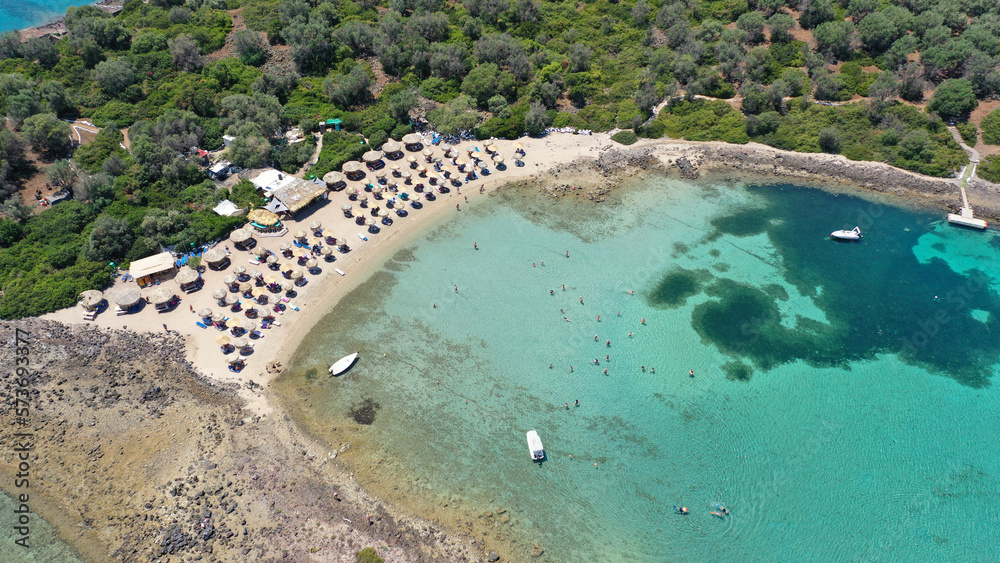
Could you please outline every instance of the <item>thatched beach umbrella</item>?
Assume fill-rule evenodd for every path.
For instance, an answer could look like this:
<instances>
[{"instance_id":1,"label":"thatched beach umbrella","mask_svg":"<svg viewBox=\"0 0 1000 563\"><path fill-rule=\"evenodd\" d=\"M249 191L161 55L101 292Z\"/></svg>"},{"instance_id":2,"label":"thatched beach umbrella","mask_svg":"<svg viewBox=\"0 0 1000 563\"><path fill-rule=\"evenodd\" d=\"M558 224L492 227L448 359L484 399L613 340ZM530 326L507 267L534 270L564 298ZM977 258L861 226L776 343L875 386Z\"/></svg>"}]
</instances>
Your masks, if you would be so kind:
<instances>
[{"instance_id":1,"label":"thatched beach umbrella","mask_svg":"<svg viewBox=\"0 0 1000 563\"><path fill-rule=\"evenodd\" d=\"M379 211L378 216L383 218L388 216L390 212L389 209L383 209Z\"/></svg>"},{"instance_id":2,"label":"thatched beach umbrella","mask_svg":"<svg viewBox=\"0 0 1000 563\"><path fill-rule=\"evenodd\" d=\"M352 209L352 205L346 203L341 206L342 211L346 212L350 212Z\"/></svg>"},{"instance_id":3,"label":"thatched beach umbrella","mask_svg":"<svg viewBox=\"0 0 1000 563\"><path fill-rule=\"evenodd\" d=\"M310 225L310 230L313 231L319 230L322 228L322 224L319 220L314 220Z\"/></svg>"},{"instance_id":4,"label":"thatched beach umbrella","mask_svg":"<svg viewBox=\"0 0 1000 563\"><path fill-rule=\"evenodd\" d=\"M268 254L267 250L261 246L256 246L251 252L253 256L259 260L264 259Z\"/></svg>"},{"instance_id":5,"label":"thatched beach umbrella","mask_svg":"<svg viewBox=\"0 0 1000 563\"><path fill-rule=\"evenodd\" d=\"M523 144L520 142L514 142L512 146L513 146L514 149L523 149Z\"/></svg>"},{"instance_id":6,"label":"thatched beach umbrella","mask_svg":"<svg viewBox=\"0 0 1000 563\"><path fill-rule=\"evenodd\" d=\"M269 285L277 282L277 279L272 275L268 275L263 278L264 283Z\"/></svg>"},{"instance_id":7,"label":"thatched beach umbrella","mask_svg":"<svg viewBox=\"0 0 1000 563\"><path fill-rule=\"evenodd\" d=\"M398 171L400 168L400 166L398 164L394 163L392 164L391 164L389 168L394 172Z\"/></svg>"},{"instance_id":8,"label":"thatched beach umbrella","mask_svg":"<svg viewBox=\"0 0 1000 563\"><path fill-rule=\"evenodd\" d=\"M245 242L251 238L251 234L244 229L240 228L235 230L230 233L230 239L233 243L237 244L241 244Z\"/></svg>"},{"instance_id":9,"label":"thatched beach umbrella","mask_svg":"<svg viewBox=\"0 0 1000 563\"><path fill-rule=\"evenodd\" d=\"M373 218L367 218L365 222L366 226L371 226L376 224L376 220Z\"/></svg>"},{"instance_id":10,"label":"thatched beach umbrella","mask_svg":"<svg viewBox=\"0 0 1000 563\"><path fill-rule=\"evenodd\" d=\"M223 282L226 286L230 286L238 282L237 276L234 274L230 274L223 278Z\"/></svg>"},{"instance_id":11,"label":"thatched beach umbrella","mask_svg":"<svg viewBox=\"0 0 1000 563\"><path fill-rule=\"evenodd\" d=\"M364 166L361 162L355 161L347 161L342 167L342 171L349 179L356 180L364 177L364 172L363 170Z\"/></svg>"},{"instance_id":12,"label":"thatched beach umbrella","mask_svg":"<svg viewBox=\"0 0 1000 563\"><path fill-rule=\"evenodd\" d=\"M289 272L293 270L295 266L290 263L282 263L280 267L280 271L283 272Z\"/></svg>"},{"instance_id":13,"label":"thatched beach umbrella","mask_svg":"<svg viewBox=\"0 0 1000 563\"><path fill-rule=\"evenodd\" d=\"M231 342L231 340L229 336L225 334L221 334L216 337L215 341L221 346L225 346Z\"/></svg>"},{"instance_id":14,"label":"thatched beach umbrella","mask_svg":"<svg viewBox=\"0 0 1000 563\"><path fill-rule=\"evenodd\" d=\"M383 186L377 185L372 188L372 193L375 194L381 194L384 190Z\"/></svg>"},{"instance_id":15,"label":"thatched beach umbrella","mask_svg":"<svg viewBox=\"0 0 1000 563\"><path fill-rule=\"evenodd\" d=\"M316 268L317 264L318 264L317 260L313 259L309 259L305 264L305 267L310 270Z\"/></svg>"},{"instance_id":16,"label":"thatched beach umbrella","mask_svg":"<svg viewBox=\"0 0 1000 563\"><path fill-rule=\"evenodd\" d=\"M422 144L422 137L417 133L410 133L405 135L401 138L401 142L410 150L415 150L417 145L418 146Z\"/></svg>"},{"instance_id":17,"label":"thatched beach umbrella","mask_svg":"<svg viewBox=\"0 0 1000 563\"><path fill-rule=\"evenodd\" d=\"M150 298L151 303L157 306L166 304L175 297L175 293L172 290L162 287L154 291Z\"/></svg>"},{"instance_id":18,"label":"thatched beach umbrella","mask_svg":"<svg viewBox=\"0 0 1000 563\"><path fill-rule=\"evenodd\" d=\"M250 270L249 274L252 279L258 279L262 277L263 273L259 270L256 269L251 271Z\"/></svg>"},{"instance_id":19,"label":"thatched beach umbrella","mask_svg":"<svg viewBox=\"0 0 1000 563\"><path fill-rule=\"evenodd\" d=\"M223 359L229 364L234 364L243 361L241 357L235 352L232 352L224 354Z\"/></svg>"},{"instance_id":20,"label":"thatched beach umbrella","mask_svg":"<svg viewBox=\"0 0 1000 563\"><path fill-rule=\"evenodd\" d=\"M130 288L124 290L115 297L115 304L124 308L129 308L138 304L141 299L139 289Z\"/></svg>"},{"instance_id":21,"label":"thatched beach umbrella","mask_svg":"<svg viewBox=\"0 0 1000 563\"><path fill-rule=\"evenodd\" d=\"M243 321L242 328L248 332L254 331L257 327L257 323L253 321L247 320Z\"/></svg>"},{"instance_id":22,"label":"thatched beach umbrella","mask_svg":"<svg viewBox=\"0 0 1000 563\"><path fill-rule=\"evenodd\" d=\"M407 162L409 162L411 166L411 167L416 164L417 160L416 156L412 155L411 155L406 158Z\"/></svg>"},{"instance_id":23,"label":"thatched beach umbrella","mask_svg":"<svg viewBox=\"0 0 1000 563\"><path fill-rule=\"evenodd\" d=\"M360 194L358 197L358 201L361 202L365 202L369 199L367 195L368 194Z\"/></svg>"},{"instance_id":24,"label":"thatched beach umbrella","mask_svg":"<svg viewBox=\"0 0 1000 563\"><path fill-rule=\"evenodd\" d=\"M375 150L371 150L366 152L362 156L362 160L368 164L372 164L381 160L382 158L382 152Z\"/></svg>"},{"instance_id":25,"label":"thatched beach umbrella","mask_svg":"<svg viewBox=\"0 0 1000 563\"><path fill-rule=\"evenodd\" d=\"M388 155L399 152L402 149L399 143L391 139L384 143L381 148L382 152Z\"/></svg>"},{"instance_id":26,"label":"thatched beach umbrella","mask_svg":"<svg viewBox=\"0 0 1000 563\"><path fill-rule=\"evenodd\" d=\"M384 179L387 175L387 172L384 170L379 170L375 172L375 175L376 179L380 180Z\"/></svg>"},{"instance_id":27,"label":"thatched beach umbrella","mask_svg":"<svg viewBox=\"0 0 1000 563\"><path fill-rule=\"evenodd\" d=\"M307 240L307 244L309 244L311 248L312 247L317 246L321 246L323 242L321 238L317 237L309 237Z\"/></svg>"},{"instance_id":28,"label":"thatched beach umbrella","mask_svg":"<svg viewBox=\"0 0 1000 563\"><path fill-rule=\"evenodd\" d=\"M327 185L327 189L336 189L346 187L347 176L343 172L331 171L324 175L322 179Z\"/></svg>"},{"instance_id":29,"label":"thatched beach umbrella","mask_svg":"<svg viewBox=\"0 0 1000 563\"><path fill-rule=\"evenodd\" d=\"M492 158L493 161L498 164L503 162L504 160L503 156L499 154L495 154Z\"/></svg>"},{"instance_id":30,"label":"thatched beach umbrella","mask_svg":"<svg viewBox=\"0 0 1000 563\"><path fill-rule=\"evenodd\" d=\"M266 262L268 265L272 265L278 262L278 257L275 255L271 255L267 257Z\"/></svg>"},{"instance_id":31,"label":"thatched beach umbrella","mask_svg":"<svg viewBox=\"0 0 1000 563\"><path fill-rule=\"evenodd\" d=\"M486 147L486 151L490 153L494 153L498 151L498 149L496 145L492 144Z\"/></svg>"},{"instance_id":32,"label":"thatched beach umbrella","mask_svg":"<svg viewBox=\"0 0 1000 563\"><path fill-rule=\"evenodd\" d=\"M175 279L181 286L189 284L196 282L199 278L198 272L190 268L182 268L175 277Z\"/></svg>"},{"instance_id":33,"label":"thatched beach umbrella","mask_svg":"<svg viewBox=\"0 0 1000 563\"><path fill-rule=\"evenodd\" d=\"M234 317L229 319L226 322L226 327L229 328L233 328L239 326L240 320Z\"/></svg>"},{"instance_id":34,"label":"thatched beach umbrella","mask_svg":"<svg viewBox=\"0 0 1000 563\"><path fill-rule=\"evenodd\" d=\"M220 312L219 312L212 314L211 318L213 323L220 323L224 322L225 318L224 314Z\"/></svg>"},{"instance_id":35,"label":"thatched beach umbrella","mask_svg":"<svg viewBox=\"0 0 1000 563\"><path fill-rule=\"evenodd\" d=\"M238 337L233 340L232 343L236 348L242 348L246 346L248 342L248 339L244 337Z\"/></svg>"},{"instance_id":36,"label":"thatched beach umbrella","mask_svg":"<svg viewBox=\"0 0 1000 563\"><path fill-rule=\"evenodd\" d=\"M289 242L285 242L281 244L279 248L281 252L284 252L291 249L293 245Z\"/></svg>"},{"instance_id":37,"label":"thatched beach umbrella","mask_svg":"<svg viewBox=\"0 0 1000 563\"><path fill-rule=\"evenodd\" d=\"M292 271L289 277L294 280L300 279L304 276L302 272L298 270L293 270L295 271Z\"/></svg>"},{"instance_id":38,"label":"thatched beach umbrella","mask_svg":"<svg viewBox=\"0 0 1000 563\"><path fill-rule=\"evenodd\" d=\"M266 289L262 287L256 287L251 290L252 297L256 298L266 294Z\"/></svg>"},{"instance_id":39,"label":"thatched beach umbrella","mask_svg":"<svg viewBox=\"0 0 1000 563\"><path fill-rule=\"evenodd\" d=\"M240 276L246 273L246 269L244 266L238 265L233 268L232 273L238 276Z\"/></svg>"},{"instance_id":40,"label":"thatched beach umbrella","mask_svg":"<svg viewBox=\"0 0 1000 563\"><path fill-rule=\"evenodd\" d=\"M305 231L301 230L297 230L293 235L295 239L303 239L307 236Z\"/></svg>"},{"instance_id":41,"label":"thatched beach umbrella","mask_svg":"<svg viewBox=\"0 0 1000 563\"><path fill-rule=\"evenodd\" d=\"M294 255L298 258L307 258L312 254L309 250L301 248L299 248L294 251Z\"/></svg>"},{"instance_id":42,"label":"thatched beach umbrella","mask_svg":"<svg viewBox=\"0 0 1000 563\"><path fill-rule=\"evenodd\" d=\"M209 265L222 263L227 257L227 255L224 248L216 247L206 251L202 256L202 260Z\"/></svg>"},{"instance_id":43,"label":"thatched beach umbrella","mask_svg":"<svg viewBox=\"0 0 1000 563\"><path fill-rule=\"evenodd\" d=\"M248 282L242 282L239 286L239 290L241 293L245 293L251 291L253 287L253 285L251 282L247 281Z\"/></svg>"},{"instance_id":44,"label":"thatched beach umbrella","mask_svg":"<svg viewBox=\"0 0 1000 563\"><path fill-rule=\"evenodd\" d=\"M223 300L225 299L227 294L226 290L222 289L217 289L213 294L213 298L217 300Z\"/></svg>"},{"instance_id":45,"label":"thatched beach umbrella","mask_svg":"<svg viewBox=\"0 0 1000 563\"><path fill-rule=\"evenodd\" d=\"M198 315L202 318L210 318L214 315L213 314L212 310L209 308L203 308L198 311Z\"/></svg>"},{"instance_id":46,"label":"thatched beach umbrella","mask_svg":"<svg viewBox=\"0 0 1000 563\"><path fill-rule=\"evenodd\" d=\"M325 246L320 249L320 254L324 256L329 256L333 254L333 250L330 246Z\"/></svg>"},{"instance_id":47,"label":"thatched beach umbrella","mask_svg":"<svg viewBox=\"0 0 1000 563\"><path fill-rule=\"evenodd\" d=\"M237 304L240 300L238 295L234 294L228 294L225 298L225 304L231 306Z\"/></svg>"},{"instance_id":48,"label":"thatched beach umbrella","mask_svg":"<svg viewBox=\"0 0 1000 563\"><path fill-rule=\"evenodd\" d=\"M424 148L421 154L429 161L430 157L433 155L433 151L429 148Z\"/></svg>"},{"instance_id":49,"label":"thatched beach umbrella","mask_svg":"<svg viewBox=\"0 0 1000 563\"><path fill-rule=\"evenodd\" d=\"M85 309L91 311L96 309L104 299L103 292L96 290L86 290L80 294L78 300L79 304Z\"/></svg>"},{"instance_id":50,"label":"thatched beach umbrella","mask_svg":"<svg viewBox=\"0 0 1000 563\"><path fill-rule=\"evenodd\" d=\"M287 293L295 290L295 285L291 282L285 281L287 282L282 282L281 287L281 289Z\"/></svg>"}]
</instances>

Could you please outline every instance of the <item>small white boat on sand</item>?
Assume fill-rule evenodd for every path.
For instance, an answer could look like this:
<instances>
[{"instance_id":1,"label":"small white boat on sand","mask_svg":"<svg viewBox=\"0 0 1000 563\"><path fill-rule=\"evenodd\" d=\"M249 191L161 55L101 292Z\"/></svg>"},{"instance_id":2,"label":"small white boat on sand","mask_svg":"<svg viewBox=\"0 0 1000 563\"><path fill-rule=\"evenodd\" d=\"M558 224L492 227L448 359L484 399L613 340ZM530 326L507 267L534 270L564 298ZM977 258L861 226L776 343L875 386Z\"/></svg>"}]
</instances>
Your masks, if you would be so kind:
<instances>
[{"instance_id":1,"label":"small white boat on sand","mask_svg":"<svg viewBox=\"0 0 1000 563\"><path fill-rule=\"evenodd\" d=\"M838 230L831 233L831 237L838 239L845 240L859 240L861 237L861 233L859 227L855 227L854 229L850 230Z\"/></svg>"},{"instance_id":2,"label":"small white boat on sand","mask_svg":"<svg viewBox=\"0 0 1000 563\"><path fill-rule=\"evenodd\" d=\"M333 364L329 369L330 375L337 376L344 372L351 367L358 357L358 353L356 352L342 358Z\"/></svg>"},{"instance_id":3,"label":"small white boat on sand","mask_svg":"<svg viewBox=\"0 0 1000 563\"><path fill-rule=\"evenodd\" d=\"M545 454L543 445L535 429L532 429L526 433L527 441L530 453L533 461L541 461L545 459Z\"/></svg>"}]
</instances>

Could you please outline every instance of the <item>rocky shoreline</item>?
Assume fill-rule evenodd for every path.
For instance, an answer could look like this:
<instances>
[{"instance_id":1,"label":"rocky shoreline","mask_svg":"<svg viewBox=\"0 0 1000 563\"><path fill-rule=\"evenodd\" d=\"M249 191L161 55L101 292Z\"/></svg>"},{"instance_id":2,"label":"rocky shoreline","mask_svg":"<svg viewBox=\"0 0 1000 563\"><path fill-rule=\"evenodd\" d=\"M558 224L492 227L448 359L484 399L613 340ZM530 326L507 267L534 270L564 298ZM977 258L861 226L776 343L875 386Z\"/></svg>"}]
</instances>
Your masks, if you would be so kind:
<instances>
[{"instance_id":1,"label":"rocky shoreline","mask_svg":"<svg viewBox=\"0 0 1000 563\"><path fill-rule=\"evenodd\" d=\"M353 561L358 550L373 546L385 561L476 561L490 556L469 539L447 533L434 524L401 514L361 490L352 476L333 463L333 453L301 434L285 416L248 416L234 386L209 383L184 359L183 340L176 336L103 329L38 320L28 320L3 325L7 341L0 358L14 366L14 328L30 332L30 423L33 430L31 508L90 561L234 561ZM0 406L0 420L10 428L18 428L12 400ZM4 456L0 469L10 484L18 470L13 456ZM7 372L2 382L4 396L15 397L14 373ZM7 489L8 495L25 492Z\"/></svg>"},{"instance_id":2,"label":"rocky shoreline","mask_svg":"<svg viewBox=\"0 0 1000 563\"><path fill-rule=\"evenodd\" d=\"M583 157L569 164L551 168L543 175L535 175L528 181L555 199L569 196L598 203L605 201L615 188L636 175L653 172L679 177L691 181L719 178L735 182L755 181L765 183L788 182L830 188L849 186L891 196L905 198L905 203L957 213L962 204L957 178L936 178L919 175L881 163L851 161L842 156L784 151L753 143L746 145L732 145L723 143L667 142L651 142L633 147L604 147L598 158ZM967 195L977 217L1000 221L1000 186L974 177L966 184Z\"/></svg>"}]
</instances>

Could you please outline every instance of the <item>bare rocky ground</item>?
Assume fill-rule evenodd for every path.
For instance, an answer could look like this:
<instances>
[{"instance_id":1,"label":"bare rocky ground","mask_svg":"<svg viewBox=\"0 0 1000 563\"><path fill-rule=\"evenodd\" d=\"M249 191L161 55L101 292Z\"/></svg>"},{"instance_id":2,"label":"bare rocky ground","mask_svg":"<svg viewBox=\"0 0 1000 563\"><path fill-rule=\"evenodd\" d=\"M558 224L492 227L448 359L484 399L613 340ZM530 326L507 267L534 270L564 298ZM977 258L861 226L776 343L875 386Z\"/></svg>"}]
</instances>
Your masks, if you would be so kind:
<instances>
[{"instance_id":1,"label":"bare rocky ground","mask_svg":"<svg viewBox=\"0 0 1000 563\"><path fill-rule=\"evenodd\" d=\"M268 418L248 417L233 389L207 383L184 360L179 337L97 329L36 320L0 324L7 345L0 349L0 362L14 366L14 327L29 331L31 370L30 426L33 430L31 508L91 561L353 561L361 548L373 546L386 561L475 561L489 558L478 543L398 513L359 488L352 477L333 465L330 453L301 434L278 409ZM3 374L0 424L23 431L14 415L14 373ZM9 485L16 471L14 455L3 455L0 470ZM4 453L14 451L9 433L3 433Z\"/></svg>"},{"instance_id":2,"label":"bare rocky ground","mask_svg":"<svg viewBox=\"0 0 1000 563\"><path fill-rule=\"evenodd\" d=\"M598 203L605 201L615 188L636 175L652 172L692 180L720 180L745 183L751 181L766 183L785 182L841 189L847 185L889 196L901 197L900 203L944 210L957 213L962 203L957 180L953 178L936 178L915 174L880 163L858 162L823 154L793 153L759 145L747 146L718 143L688 144L680 148L653 144L628 148L603 147L598 158L582 158L572 163L551 169L551 175L538 175L524 184L536 185L553 198L567 198ZM967 183L967 194L977 217L1000 221L1000 186L975 177Z\"/></svg>"}]
</instances>

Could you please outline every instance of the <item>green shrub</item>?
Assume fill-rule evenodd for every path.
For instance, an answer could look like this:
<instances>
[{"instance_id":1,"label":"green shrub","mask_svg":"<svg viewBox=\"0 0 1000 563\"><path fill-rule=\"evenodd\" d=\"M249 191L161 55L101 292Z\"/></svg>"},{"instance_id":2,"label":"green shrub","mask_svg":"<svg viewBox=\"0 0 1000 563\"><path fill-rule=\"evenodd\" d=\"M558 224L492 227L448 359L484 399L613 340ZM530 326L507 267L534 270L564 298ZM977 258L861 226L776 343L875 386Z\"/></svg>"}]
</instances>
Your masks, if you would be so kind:
<instances>
[{"instance_id":1,"label":"green shrub","mask_svg":"<svg viewBox=\"0 0 1000 563\"><path fill-rule=\"evenodd\" d=\"M982 160L977 169L976 174L980 177L990 182L996 183L1000 183L1000 155L991 155Z\"/></svg>"},{"instance_id":2,"label":"green shrub","mask_svg":"<svg viewBox=\"0 0 1000 563\"><path fill-rule=\"evenodd\" d=\"M986 116L981 122L980 126L982 130L983 143L994 145L1000 145L1000 109L996 109Z\"/></svg>"},{"instance_id":3,"label":"green shrub","mask_svg":"<svg viewBox=\"0 0 1000 563\"><path fill-rule=\"evenodd\" d=\"M341 131L328 131L323 136L323 145L316 164L310 169L310 173L320 178L328 172L335 170L339 171L345 162L359 159L370 147L364 143L364 137L360 135Z\"/></svg>"},{"instance_id":4,"label":"green shrub","mask_svg":"<svg viewBox=\"0 0 1000 563\"><path fill-rule=\"evenodd\" d=\"M728 103L721 101L707 101L699 99L690 101L685 100L664 107L658 119L664 123L666 135L672 138L679 138L698 141L721 141L741 144L749 141L744 119L741 113L732 108Z\"/></svg>"},{"instance_id":5,"label":"green shrub","mask_svg":"<svg viewBox=\"0 0 1000 563\"><path fill-rule=\"evenodd\" d=\"M383 559L379 556L374 548L370 547L366 547L357 553L356 559L357 563L383 563Z\"/></svg>"},{"instance_id":6,"label":"green shrub","mask_svg":"<svg viewBox=\"0 0 1000 563\"><path fill-rule=\"evenodd\" d=\"M956 128L967 145L973 147L977 144L977 134L978 132L975 124L968 122L961 122L956 124Z\"/></svg>"},{"instance_id":7,"label":"green shrub","mask_svg":"<svg viewBox=\"0 0 1000 563\"><path fill-rule=\"evenodd\" d=\"M612 135L611 139L614 141L624 145L630 145L635 143L638 139L637 135L633 131L629 130L623 130Z\"/></svg>"}]
</instances>

